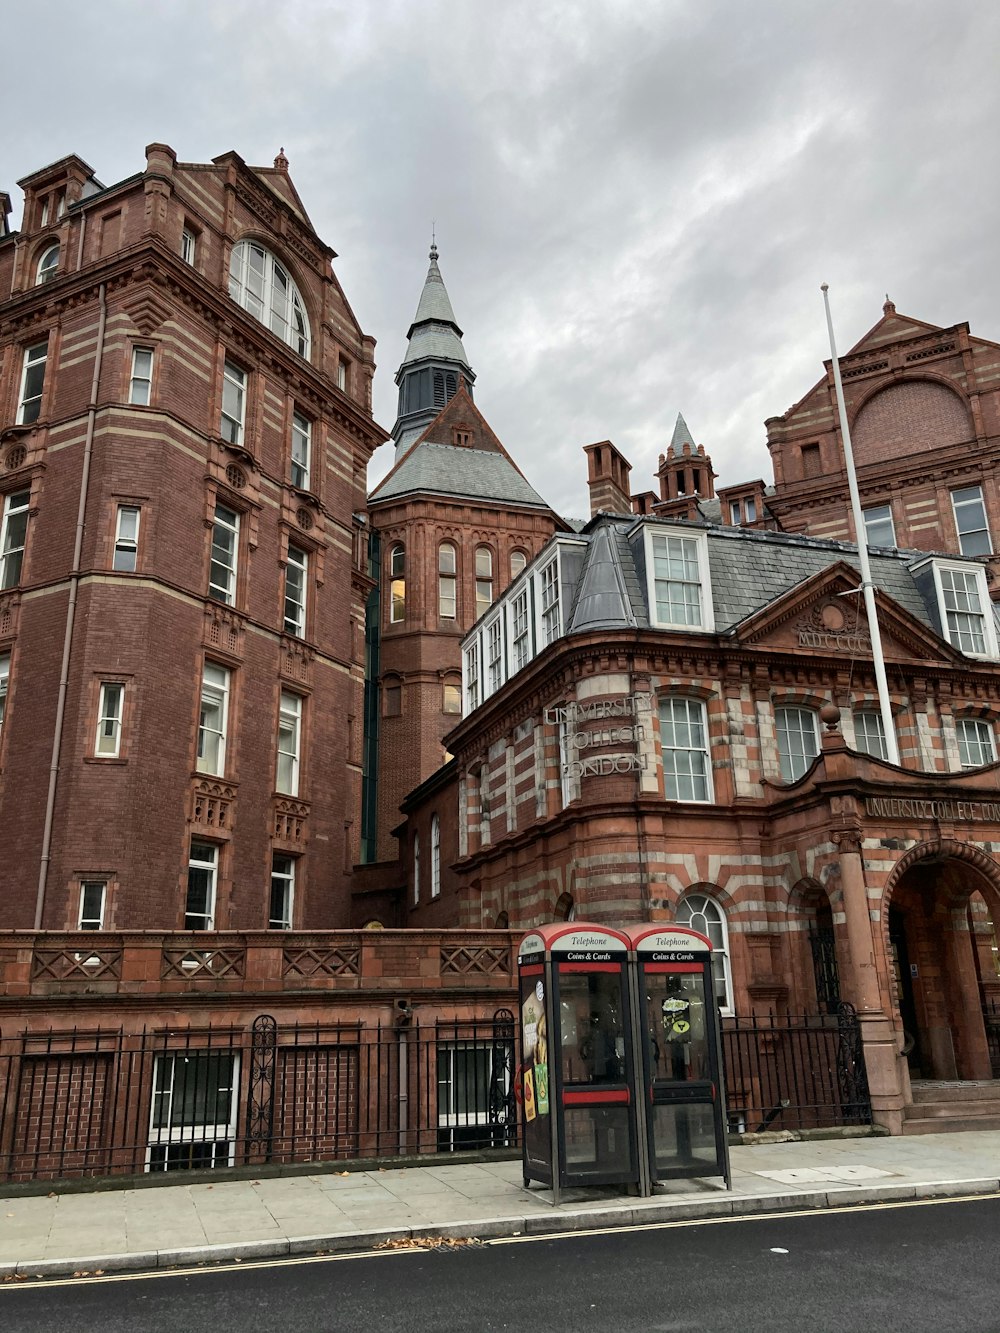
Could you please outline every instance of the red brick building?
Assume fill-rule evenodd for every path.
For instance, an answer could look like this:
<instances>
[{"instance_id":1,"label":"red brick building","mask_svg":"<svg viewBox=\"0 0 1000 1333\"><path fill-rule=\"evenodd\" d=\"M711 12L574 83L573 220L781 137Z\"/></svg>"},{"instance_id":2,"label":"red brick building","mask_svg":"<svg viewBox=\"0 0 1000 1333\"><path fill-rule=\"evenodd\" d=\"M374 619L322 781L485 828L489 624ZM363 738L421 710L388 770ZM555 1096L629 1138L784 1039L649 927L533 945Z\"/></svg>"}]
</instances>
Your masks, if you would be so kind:
<instances>
[{"instance_id":1,"label":"red brick building","mask_svg":"<svg viewBox=\"0 0 1000 1333\"><path fill-rule=\"evenodd\" d=\"M281 154L270 168L249 168L235 152L207 164L179 163L171 148L154 143L139 174L106 188L80 158L68 157L24 179L24 225L0 236L0 822L4 829L3 913L5 927L175 929L324 926L348 920L351 869L358 856L365 600L370 588L361 540L368 459L384 436L370 415L373 340L363 333L330 266L335 253L316 235Z\"/></svg>"}]
</instances>

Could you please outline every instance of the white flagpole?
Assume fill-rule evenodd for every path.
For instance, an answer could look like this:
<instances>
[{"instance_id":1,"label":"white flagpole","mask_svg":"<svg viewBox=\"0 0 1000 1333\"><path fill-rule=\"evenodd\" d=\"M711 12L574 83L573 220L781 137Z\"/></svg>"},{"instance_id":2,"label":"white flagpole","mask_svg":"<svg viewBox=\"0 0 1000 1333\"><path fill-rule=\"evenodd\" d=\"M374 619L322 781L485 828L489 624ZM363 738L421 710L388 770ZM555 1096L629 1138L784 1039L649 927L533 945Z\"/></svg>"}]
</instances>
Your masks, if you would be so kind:
<instances>
[{"instance_id":1,"label":"white flagpole","mask_svg":"<svg viewBox=\"0 0 1000 1333\"><path fill-rule=\"evenodd\" d=\"M875 586L872 579L866 534L855 470L852 448L828 294L828 286L825 282L822 286L830 344L835 386L852 510L857 540L864 598L869 628L880 711L889 762L899 766L900 760L894 723L891 708L875 599Z\"/></svg>"}]
</instances>

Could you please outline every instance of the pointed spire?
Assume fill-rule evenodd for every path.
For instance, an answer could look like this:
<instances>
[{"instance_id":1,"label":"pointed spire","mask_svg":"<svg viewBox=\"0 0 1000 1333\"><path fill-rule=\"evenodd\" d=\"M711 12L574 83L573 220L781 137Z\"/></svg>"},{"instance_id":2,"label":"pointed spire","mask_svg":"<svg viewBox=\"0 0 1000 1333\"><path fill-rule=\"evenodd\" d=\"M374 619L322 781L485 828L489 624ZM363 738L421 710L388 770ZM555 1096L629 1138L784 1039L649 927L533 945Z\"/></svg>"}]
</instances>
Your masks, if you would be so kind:
<instances>
[{"instance_id":1,"label":"pointed spire","mask_svg":"<svg viewBox=\"0 0 1000 1333\"><path fill-rule=\"evenodd\" d=\"M428 321L434 321L451 325L460 339L463 332L457 324L438 264L439 251L433 238L429 253L429 267L414 319L407 336L412 339L415 328Z\"/></svg>"},{"instance_id":2,"label":"pointed spire","mask_svg":"<svg viewBox=\"0 0 1000 1333\"><path fill-rule=\"evenodd\" d=\"M695 443L692 435L682 414L678 412L676 421L670 443L670 447L676 455L683 453L686 445L688 452L695 450Z\"/></svg>"}]
</instances>

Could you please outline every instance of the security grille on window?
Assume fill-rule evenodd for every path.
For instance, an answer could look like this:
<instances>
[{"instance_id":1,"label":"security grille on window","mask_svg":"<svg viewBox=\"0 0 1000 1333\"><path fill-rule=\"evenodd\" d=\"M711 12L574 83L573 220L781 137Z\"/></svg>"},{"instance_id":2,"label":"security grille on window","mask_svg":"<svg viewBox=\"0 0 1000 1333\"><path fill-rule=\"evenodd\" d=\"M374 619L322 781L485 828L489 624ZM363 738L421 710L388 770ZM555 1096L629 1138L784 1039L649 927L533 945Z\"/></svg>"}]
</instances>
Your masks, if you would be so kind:
<instances>
[{"instance_id":1,"label":"security grille on window","mask_svg":"<svg viewBox=\"0 0 1000 1333\"><path fill-rule=\"evenodd\" d=\"M105 758L118 756L120 749L124 688L123 684L106 682L101 684L99 704L99 716L95 749L96 756Z\"/></svg>"},{"instance_id":2,"label":"security grille on window","mask_svg":"<svg viewBox=\"0 0 1000 1333\"><path fill-rule=\"evenodd\" d=\"M236 445L242 445L245 419L246 375L243 369L227 358L224 364L223 387L220 432L224 440Z\"/></svg>"},{"instance_id":3,"label":"security grille on window","mask_svg":"<svg viewBox=\"0 0 1000 1333\"><path fill-rule=\"evenodd\" d=\"M961 767L965 769L977 768L994 762L996 758L995 738L992 725L985 720L972 718L961 718L956 721L956 729Z\"/></svg>"},{"instance_id":4,"label":"security grille on window","mask_svg":"<svg viewBox=\"0 0 1000 1333\"><path fill-rule=\"evenodd\" d=\"M297 797L299 788L300 750L300 739L302 708L302 697L282 690L280 697L277 751L277 792Z\"/></svg>"},{"instance_id":5,"label":"security grille on window","mask_svg":"<svg viewBox=\"0 0 1000 1333\"><path fill-rule=\"evenodd\" d=\"M702 626L703 621L701 602L701 582L698 543L695 539L653 533L652 538L653 566L657 621L662 625Z\"/></svg>"},{"instance_id":6,"label":"security grille on window","mask_svg":"<svg viewBox=\"0 0 1000 1333\"><path fill-rule=\"evenodd\" d=\"M455 546L449 542L444 542L439 547L439 616L443 619L455 619L457 610L457 554Z\"/></svg>"},{"instance_id":7,"label":"security grille on window","mask_svg":"<svg viewBox=\"0 0 1000 1333\"><path fill-rule=\"evenodd\" d=\"M970 556L989 555L992 550L992 543L988 527L982 488L977 486L955 489L951 493L960 550L963 555Z\"/></svg>"},{"instance_id":8,"label":"security grille on window","mask_svg":"<svg viewBox=\"0 0 1000 1333\"><path fill-rule=\"evenodd\" d=\"M129 398L130 404L143 405L149 405L151 398L151 386L153 362L153 349L136 347L133 351Z\"/></svg>"},{"instance_id":9,"label":"security grille on window","mask_svg":"<svg viewBox=\"0 0 1000 1333\"><path fill-rule=\"evenodd\" d=\"M441 887L441 858L440 835L440 823L438 815L434 813L431 823L431 898L435 898L440 895Z\"/></svg>"},{"instance_id":10,"label":"security grille on window","mask_svg":"<svg viewBox=\"0 0 1000 1333\"><path fill-rule=\"evenodd\" d=\"M58 243L46 249L39 260L36 272L36 285L41 285L55 277L58 270L60 248Z\"/></svg>"},{"instance_id":11,"label":"security grille on window","mask_svg":"<svg viewBox=\"0 0 1000 1333\"><path fill-rule=\"evenodd\" d=\"M218 849L216 845L192 841L188 866L188 882L184 926L184 930L212 930L214 921Z\"/></svg>"},{"instance_id":12,"label":"security grille on window","mask_svg":"<svg viewBox=\"0 0 1000 1333\"><path fill-rule=\"evenodd\" d=\"M209 592L210 597L231 606L235 603L238 547L240 518L237 513L220 504L216 504L212 534Z\"/></svg>"},{"instance_id":13,"label":"security grille on window","mask_svg":"<svg viewBox=\"0 0 1000 1333\"><path fill-rule=\"evenodd\" d=\"M488 687L491 694L497 691L503 683L503 653L502 620L498 617L489 626L487 630L487 649Z\"/></svg>"},{"instance_id":14,"label":"security grille on window","mask_svg":"<svg viewBox=\"0 0 1000 1333\"><path fill-rule=\"evenodd\" d=\"M0 736L1 738L4 721L9 683L10 667L11 659L10 654L0 654Z\"/></svg>"},{"instance_id":15,"label":"security grille on window","mask_svg":"<svg viewBox=\"0 0 1000 1333\"><path fill-rule=\"evenodd\" d=\"M6 496L3 512L3 521L0 527L0 590L18 586L21 576L29 512L30 491L23 491Z\"/></svg>"},{"instance_id":16,"label":"security grille on window","mask_svg":"<svg viewBox=\"0 0 1000 1333\"><path fill-rule=\"evenodd\" d=\"M708 802L713 799L705 706L701 701L681 698L665 698L660 701L660 726L665 795L668 800L694 802Z\"/></svg>"},{"instance_id":17,"label":"security grille on window","mask_svg":"<svg viewBox=\"0 0 1000 1333\"><path fill-rule=\"evenodd\" d=\"M512 647L512 670L516 672L525 667L530 659L530 637L528 607L528 591L526 587L512 599L510 605L510 623Z\"/></svg>"},{"instance_id":18,"label":"security grille on window","mask_svg":"<svg viewBox=\"0 0 1000 1333\"><path fill-rule=\"evenodd\" d=\"M476 585L476 615L477 619L487 611L493 602L493 555L491 549L484 546L476 548L475 559Z\"/></svg>"},{"instance_id":19,"label":"security grille on window","mask_svg":"<svg viewBox=\"0 0 1000 1333\"><path fill-rule=\"evenodd\" d=\"M561 627L558 568L558 559L553 559L539 573L539 583L541 610L541 637L543 646L550 644L561 634Z\"/></svg>"},{"instance_id":20,"label":"security grille on window","mask_svg":"<svg viewBox=\"0 0 1000 1333\"><path fill-rule=\"evenodd\" d=\"M267 326L302 357L308 357L310 341L308 322L303 301L296 285L281 264L263 247L253 241L244 241L234 247L230 263L230 296L259 321Z\"/></svg>"},{"instance_id":21,"label":"security grille on window","mask_svg":"<svg viewBox=\"0 0 1000 1333\"><path fill-rule=\"evenodd\" d=\"M287 554L285 586L284 611L284 629L286 633L299 637L305 637L308 560L308 554L290 545Z\"/></svg>"},{"instance_id":22,"label":"security grille on window","mask_svg":"<svg viewBox=\"0 0 1000 1333\"><path fill-rule=\"evenodd\" d=\"M39 419L41 409L47 356L47 341L25 349L20 398L17 419L18 424L30 424Z\"/></svg>"},{"instance_id":23,"label":"security grille on window","mask_svg":"<svg viewBox=\"0 0 1000 1333\"><path fill-rule=\"evenodd\" d=\"M106 890L106 883L102 881L83 881L81 887L78 929L98 931L103 929Z\"/></svg>"},{"instance_id":24,"label":"security grille on window","mask_svg":"<svg viewBox=\"0 0 1000 1333\"><path fill-rule=\"evenodd\" d=\"M197 771L221 777L225 772L226 748L230 670L207 661L204 667L201 694L198 739Z\"/></svg>"},{"instance_id":25,"label":"security grille on window","mask_svg":"<svg viewBox=\"0 0 1000 1333\"><path fill-rule=\"evenodd\" d=\"M863 516L865 528L865 541L868 546L889 547L895 547L896 543L891 506L887 505L869 507L863 511Z\"/></svg>"},{"instance_id":26,"label":"security grille on window","mask_svg":"<svg viewBox=\"0 0 1000 1333\"><path fill-rule=\"evenodd\" d=\"M704 894L694 893L687 895L678 902L675 916L676 924L686 926L708 937L712 945L712 969L716 996L720 1009L731 1010L733 1006L731 973L728 952L728 934L726 921L722 910L715 900Z\"/></svg>"},{"instance_id":27,"label":"security grille on window","mask_svg":"<svg viewBox=\"0 0 1000 1333\"><path fill-rule=\"evenodd\" d=\"M301 490L310 490L311 460L311 421L297 411L292 417L291 450L291 484Z\"/></svg>"},{"instance_id":28,"label":"security grille on window","mask_svg":"<svg viewBox=\"0 0 1000 1333\"><path fill-rule=\"evenodd\" d=\"M467 706L470 711L478 707L480 699L479 663L480 657L478 643L474 643L465 650L466 686L466 694Z\"/></svg>"},{"instance_id":29,"label":"security grille on window","mask_svg":"<svg viewBox=\"0 0 1000 1333\"><path fill-rule=\"evenodd\" d=\"M270 894L269 929L291 930L292 926L295 877L295 858L274 852L272 859Z\"/></svg>"},{"instance_id":30,"label":"security grille on window","mask_svg":"<svg viewBox=\"0 0 1000 1333\"><path fill-rule=\"evenodd\" d=\"M233 1166L234 1162L240 1061L238 1054L232 1051L186 1050L156 1056L150 1116L148 1167L150 1171L185 1170Z\"/></svg>"},{"instance_id":31,"label":"security grille on window","mask_svg":"<svg viewBox=\"0 0 1000 1333\"><path fill-rule=\"evenodd\" d=\"M391 549L389 559L390 585L390 623L402 623L405 619L406 588L405 571L405 547L401 544L397 544Z\"/></svg>"},{"instance_id":32,"label":"security grille on window","mask_svg":"<svg viewBox=\"0 0 1000 1333\"><path fill-rule=\"evenodd\" d=\"M858 751L883 760L889 759L885 733L881 713L870 710L854 712L855 747Z\"/></svg>"},{"instance_id":33,"label":"security grille on window","mask_svg":"<svg viewBox=\"0 0 1000 1333\"><path fill-rule=\"evenodd\" d=\"M497 1124L497 1108L506 1107L510 1100L513 1060L512 1041L491 1040L442 1042L437 1047L438 1122L437 1145L438 1151L458 1151L507 1146L512 1140L514 1119Z\"/></svg>"},{"instance_id":34,"label":"security grille on window","mask_svg":"<svg viewBox=\"0 0 1000 1333\"><path fill-rule=\"evenodd\" d=\"M819 745L815 714L808 710L792 707L782 707L775 710L776 732L781 775L785 782L794 782L805 773L819 752Z\"/></svg>"},{"instance_id":35,"label":"security grille on window","mask_svg":"<svg viewBox=\"0 0 1000 1333\"><path fill-rule=\"evenodd\" d=\"M987 651L985 616L980 598L979 583L976 573L971 571L939 566L938 571L940 576L949 642L963 652L972 655L984 655Z\"/></svg>"},{"instance_id":36,"label":"security grille on window","mask_svg":"<svg viewBox=\"0 0 1000 1333\"><path fill-rule=\"evenodd\" d=\"M136 571L140 514L140 508L135 506L119 505L117 509L115 543L113 559L113 567L116 571L131 572Z\"/></svg>"}]
</instances>

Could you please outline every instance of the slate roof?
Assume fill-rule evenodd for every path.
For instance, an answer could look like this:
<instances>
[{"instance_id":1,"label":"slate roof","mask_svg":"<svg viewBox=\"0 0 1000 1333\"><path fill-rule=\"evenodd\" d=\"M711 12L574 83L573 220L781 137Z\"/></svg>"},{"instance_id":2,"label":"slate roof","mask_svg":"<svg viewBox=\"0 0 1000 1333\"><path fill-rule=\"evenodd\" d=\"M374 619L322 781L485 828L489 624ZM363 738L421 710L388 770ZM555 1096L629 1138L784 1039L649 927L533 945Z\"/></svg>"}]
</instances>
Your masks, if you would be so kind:
<instances>
[{"instance_id":1,"label":"slate roof","mask_svg":"<svg viewBox=\"0 0 1000 1333\"><path fill-rule=\"evenodd\" d=\"M419 360L428 359L456 361L471 371L462 341L462 330L458 325L440 272L436 245L431 245L430 264L415 316L407 335L408 341L407 349L400 369Z\"/></svg>"},{"instance_id":2,"label":"slate roof","mask_svg":"<svg viewBox=\"0 0 1000 1333\"><path fill-rule=\"evenodd\" d=\"M411 451L372 493L371 500L380 501L416 492L432 493L517 504L548 509L548 505L504 454L424 441Z\"/></svg>"}]
</instances>

